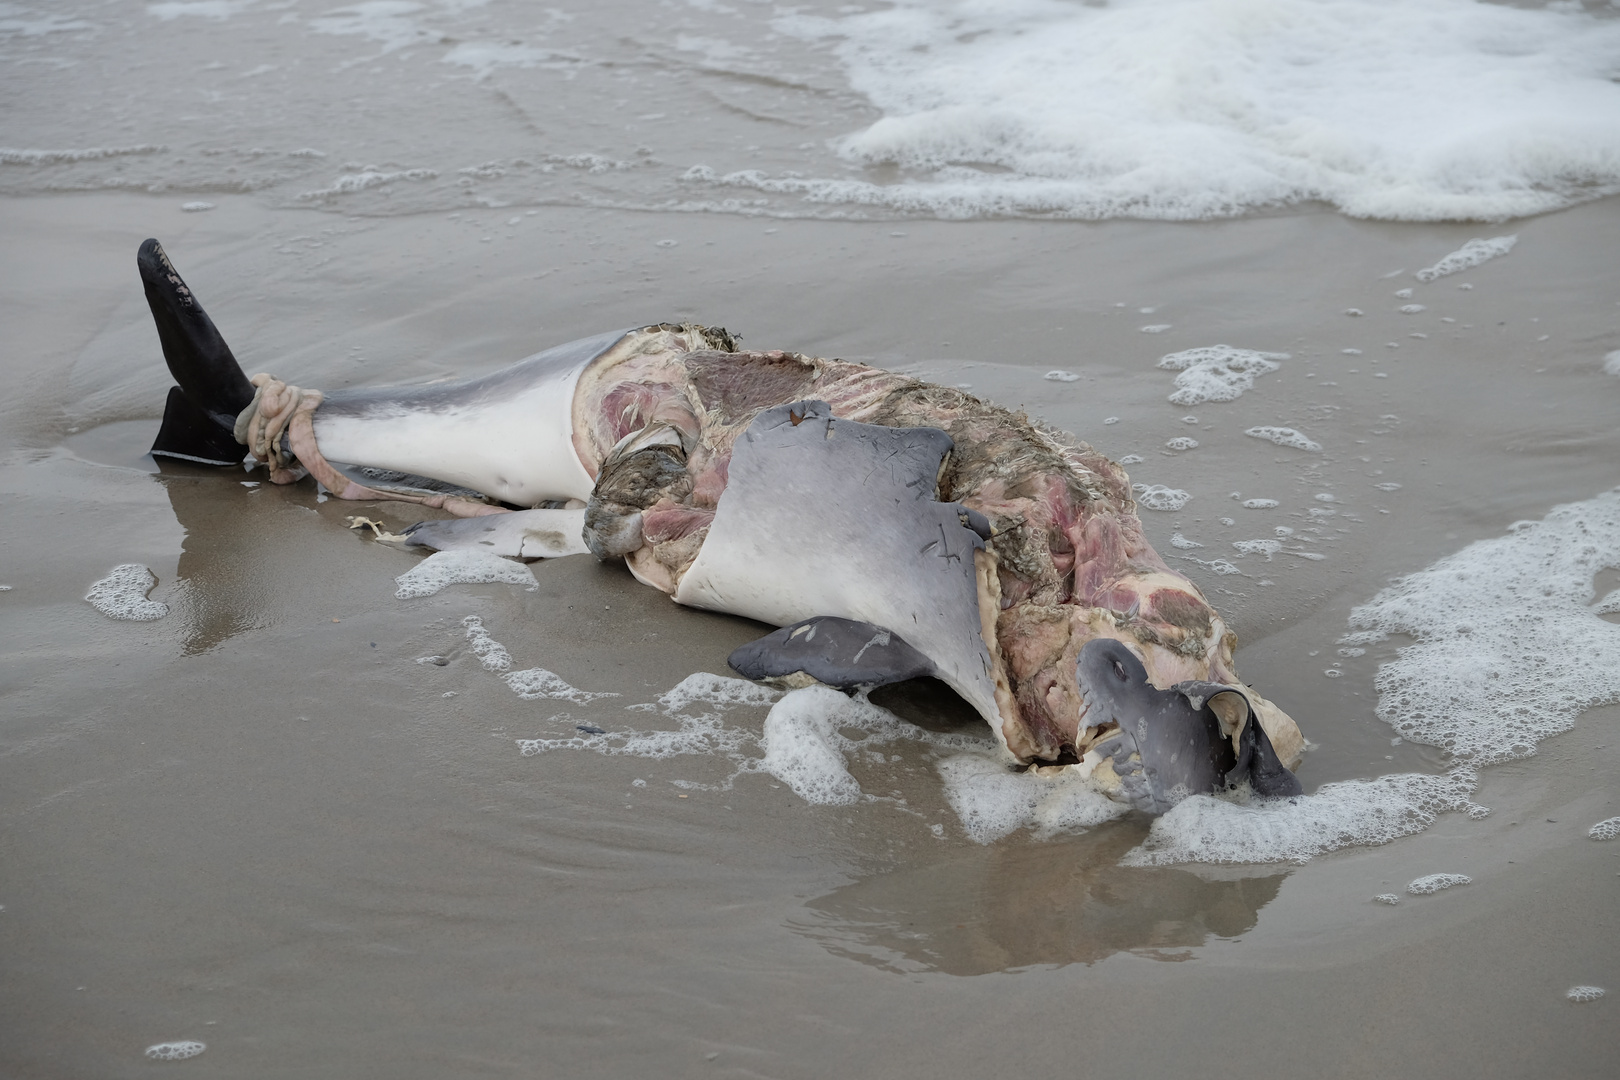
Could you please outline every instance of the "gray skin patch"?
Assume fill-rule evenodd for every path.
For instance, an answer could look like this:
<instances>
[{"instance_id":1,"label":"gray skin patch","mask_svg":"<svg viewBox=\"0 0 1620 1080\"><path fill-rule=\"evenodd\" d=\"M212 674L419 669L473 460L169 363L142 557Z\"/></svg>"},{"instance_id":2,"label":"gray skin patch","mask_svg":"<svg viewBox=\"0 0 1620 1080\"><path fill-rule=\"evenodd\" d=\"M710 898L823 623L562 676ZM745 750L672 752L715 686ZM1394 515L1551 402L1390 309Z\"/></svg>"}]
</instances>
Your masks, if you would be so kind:
<instances>
[{"instance_id":1,"label":"gray skin patch","mask_svg":"<svg viewBox=\"0 0 1620 1080\"><path fill-rule=\"evenodd\" d=\"M989 524L956 504L937 501L937 480L941 462L954 445L948 434L933 428L892 428L835 419L825 402L802 401L762 411L735 445L725 489L699 555L682 579L675 598L683 604L742 615L782 627L818 616L831 616L890 631L930 661L939 677L999 728L990 657L981 633L974 553L985 545L977 530Z\"/></svg>"},{"instance_id":2,"label":"gray skin patch","mask_svg":"<svg viewBox=\"0 0 1620 1080\"><path fill-rule=\"evenodd\" d=\"M549 558L585 553L588 549L582 535L585 518L585 509L537 509L471 518L421 522L405 530L404 535L408 544L442 551L467 550L518 558Z\"/></svg>"},{"instance_id":3,"label":"gray skin patch","mask_svg":"<svg viewBox=\"0 0 1620 1080\"><path fill-rule=\"evenodd\" d=\"M570 369L604 354L631 330L617 330L553 347L493 373L471 378L412 387L363 387L326 392L321 409L324 418L381 416L391 418L415 412L431 413L454 409L470 409L501 404L552 373Z\"/></svg>"},{"instance_id":4,"label":"gray skin patch","mask_svg":"<svg viewBox=\"0 0 1620 1080\"><path fill-rule=\"evenodd\" d=\"M819 615L784 628L734 651L728 659L729 665L744 677L757 680L776 679L802 672L821 683L841 689L868 688L936 674L934 663L894 633L866 622Z\"/></svg>"},{"instance_id":5,"label":"gray skin patch","mask_svg":"<svg viewBox=\"0 0 1620 1080\"><path fill-rule=\"evenodd\" d=\"M1077 680L1087 707L1085 722L1089 727L1116 724L1120 731L1093 744L1092 751L1110 761L1121 782L1120 798L1148 814L1163 814L1187 796L1231 789L1247 779L1257 795L1275 796L1300 794L1302 790L1296 777L1283 767L1238 687L1192 681L1164 691L1151 685L1141 662L1123 643L1110 639L1095 639L1081 649L1077 664ZM1242 725L1237 750L1210 702L1215 695L1230 693L1243 702L1234 722Z\"/></svg>"}]
</instances>

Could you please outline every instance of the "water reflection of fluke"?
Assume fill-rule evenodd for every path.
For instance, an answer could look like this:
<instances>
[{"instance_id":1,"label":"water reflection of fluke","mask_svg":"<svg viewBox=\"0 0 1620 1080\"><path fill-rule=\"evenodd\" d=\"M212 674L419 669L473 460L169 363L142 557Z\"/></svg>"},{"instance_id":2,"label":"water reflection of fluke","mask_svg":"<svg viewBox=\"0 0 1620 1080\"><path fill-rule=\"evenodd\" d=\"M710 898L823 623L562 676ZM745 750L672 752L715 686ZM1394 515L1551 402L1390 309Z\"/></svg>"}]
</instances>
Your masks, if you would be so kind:
<instances>
[{"instance_id":1,"label":"water reflection of fluke","mask_svg":"<svg viewBox=\"0 0 1620 1080\"><path fill-rule=\"evenodd\" d=\"M1233 937L1254 927L1260 909L1275 898L1286 872L1244 878L1206 870L1119 867L1118 859L1141 839L1140 830L1124 822L1067 842L993 844L968 850L939 861L865 878L808 903L806 913L788 925L836 954L896 971L932 970L957 975L976 975L1034 965L1090 964L1123 950L1168 961L1185 959L1211 936Z\"/></svg>"},{"instance_id":2,"label":"water reflection of fluke","mask_svg":"<svg viewBox=\"0 0 1620 1080\"><path fill-rule=\"evenodd\" d=\"M264 527L264 515L248 503L254 492L229 478L231 474L217 468L189 465L158 458L158 472L177 519L186 532L178 564L176 586L169 600L185 624L184 652L189 655L204 652L236 635L268 624L262 574L243 571L274 556L277 545Z\"/></svg>"}]
</instances>

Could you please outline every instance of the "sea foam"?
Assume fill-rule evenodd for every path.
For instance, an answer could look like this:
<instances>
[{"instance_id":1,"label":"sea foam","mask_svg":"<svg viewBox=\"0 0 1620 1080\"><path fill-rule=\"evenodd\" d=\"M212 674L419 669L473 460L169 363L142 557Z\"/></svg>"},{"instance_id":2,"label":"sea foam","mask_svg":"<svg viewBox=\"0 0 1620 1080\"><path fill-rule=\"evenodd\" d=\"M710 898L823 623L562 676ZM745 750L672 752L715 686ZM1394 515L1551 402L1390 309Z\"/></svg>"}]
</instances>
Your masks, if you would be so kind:
<instances>
[{"instance_id":1,"label":"sea foam","mask_svg":"<svg viewBox=\"0 0 1620 1080\"><path fill-rule=\"evenodd\" d=\"M1479 265L1484 262L1510 252L1517 242L1517 235L1508 235L1487 240L1476 238L1469 241L1461 248L1449 254L1430 267L1418 271L1413 275L1420 281L1428 282ZM1402 290L1408 296L1412 295L1410 290Z\"/></svg>"},{"instance_id":2,"label":"sea foam","mask_svg":"<svg viewBox=\"0 0 1620 1080\"><path fill-rule=\"evenodd\" d=\"M1104 6L1047 0L899 0L880 9L831 19L787 14L774 24L785 33L832 42L853 86L884 114L879 121L837 143L850 164L901 169L895 182L735 174L724 181L824 202L853 202L955 218L992 215L1190 219L1232 215L1263 207L1320 199L1353 216L1400 220L1500 220L1554 209L1620 190L1620 88L1610 79L1620 46L1620 23L1587 15L1574 3L1532 9L1464 0L1245 0L1116 0Z\"/></svg>"},{"instance_id":3,"label":"sea foam","mask_svg":"<svg viewBox=\"0 0 1620 1080\"><path fill-rule=\"evenodd\" d=\"M1245 430L1244 435L1267 440L1281 446L1310 451L1320 451L1323 446L1302 433L1292 428L1275 426L1257 426Z\"/></svg>"},{"instance_id":4,"label":"sea foam","mask_svg":"<svg viewBox=\"0 0 1620 1080\"><path fill-rule=\"evenodd\" d=\"M170 610L167 604L148 599L146 595L157 583L155 576L142 564L128 563L116 566L108 576L93 583L84 599L103 614L116 619L134 621L152 621L166 616Z\"/></svg>"},{"instance_id":5,"label":"sea foam","mask_svg":"<svg viewBox=\"0 0 1620 1080\"><path fill-rule=\"evenodd\" d=\"M1466 875L1454 873L1436 873L1417 878L1408 884L1407 892L1412 895L1431 895L1447 889L1472 883L1472 878Z\"/></svg>"},{"instance_id":6,"label":"sea foam","mask_svg":"<svg viewBox=\"0 0 1620 1080\"><path fill-rule=\"evenodd\" d=\"M172 1061L185 1060L199 1055L206 1050L206 1045L202 1042L190 1040L156 1044L145 1049L145 1055L148 1059L163 1061Z\"/></svg>"},{"instance_id":7,"label":"sea foam","mask_svg":"<svg viewBox=\"0 0 1620 1080\"><path fill-rule=\"evenodd\" d=\"M1157 511L1173 511L1182 509L1192 498L1191 494L1183 490L1170 488L1164 485L1150 485L1142 483L1132 484L1134 497L1138 505L1144 508Z\"/></svg>"},{"instance_id":8,"label":"sea foam","mask_svg":"<svg viewBox=\"0 0 1620 1080\"><path fill-rule=\"evenodd\" d=\"M525 565L487 552L471 551L440 551L429 555L416 566L396 578L396 597L406 599L430 596L453 584L504 583L526 585L531 591L537 587L533 574Z\"/></svg>"},{"instance_id":9,"label":"sea foam","mask_svg":"<svg viewBox=\"0 0 1620 1080\"><path fill-rule=\"evenodd\" d=\"M1158 362L1158 367L1181 372L1175 378L1176 389L1167 399L1178 405L1190 406L1209 401L1222 402L1234 400L1253 387L1256 377L1280 369L1277 361L1289 359L1289 354L1259 352L1221 344L1186 350L1164 356Z\"/></svg>"},{"instance_id":10,"label":"sea foam","mask_svg":"<svg viewBox=\"0 0 1620 1080\"><path fill-rule=\"evenodd\" d=\"M1476 542L1420 572L1403 577L1351 612L1350 623L1362 630L1341 640L1342 645L1365 645L1396 633L1416 639L1381 667L1375 683L1381 698L1376 712L1406 740L1436 746L1476 766L1531 755L1540 741L1570 728L1581 711L1620 700L1620 626L1600 617L1613 599L1620 608L1620 596L1594 597L1594 575L1607 568L1620 568L1620 488L1589 500L1555 507L1543 520L1514 523L1507 535Z\"/></svg>"}]
</instances>

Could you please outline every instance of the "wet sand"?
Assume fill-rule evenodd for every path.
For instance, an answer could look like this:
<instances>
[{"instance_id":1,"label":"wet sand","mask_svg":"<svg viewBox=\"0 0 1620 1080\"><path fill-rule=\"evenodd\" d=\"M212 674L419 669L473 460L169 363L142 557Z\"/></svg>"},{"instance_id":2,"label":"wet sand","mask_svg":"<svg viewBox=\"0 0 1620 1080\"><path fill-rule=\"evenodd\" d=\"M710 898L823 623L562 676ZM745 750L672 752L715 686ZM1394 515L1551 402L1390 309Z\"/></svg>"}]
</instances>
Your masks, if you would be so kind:
<instances>
[{"instance_id":1,"label":"wet sand","mask_svg":"<svg viewBox=\"0 0 1620 1080\"><path fill-rule=\"evenodd\" d=\"M1338 498L1319 561L1243 559L1237 576L1185 566L1240 635L1239 670L1296 718L1314 745L1300 773L1308 792L1329 781L1443 768L1437 750L1401 743L1373 715L1373 675L1399 642L1378 644L1325 679L1349 612L1395 576L1620 482L1620 382L1600 365L1620 344L1620 202L1610 200L1508 226L1383 225L1313 211L1206 225L781 221L558 208L370 219L224 200L206 215L140 195L6 198L0 218L14 256L0 273L8 386L0 400L4 541L0 601L0 866L0 1072L21 1077L144 1075L168 1067L225 1076L976 1076L1005 1071L1159 1075L1221 1068L1245 1075L1608 1076L1620 986L1620 845L1589 841L1587 827L1620 812L1620 708L1594 709L1531 758L1482 772L1483 821L1450 814L1418 836L1291 865L1134 869L1117 865L1148 827L1133 816L1078 836L977 845L962 834L924 749L855 769L864 790L904 801L813 807L763 773L714 791L734 770L726 757L522 756L514 740L658 722L629 712L763 631L749 621L685 610L586 556L533 565L539 588L456 585L429 599L395 600L393 579L419 559L344 528L351 513L407 524L409 507L319 501L312 483L277 489L246 474L163 464L146 457L168 381L132 263L140 239L160 236L246 367L325 389L473 374L589 332L665 319L721 323L762 346L868 361L956 384L1074 431L1112 456L1143 455L1131 477L1194 492L1182 512L1142 514L1160 553L1178 530L1205 543L1204 559L1301 517L1315 492ZM1292 356L1236 402L1176 407L1158 356L1218 341ZM519 700L469 653L460 620L475 614L522 666L545 666L579 688L623 695L582 706ZM171 614L150 624L110 621L81 600L90 583L125 561L149 565ZM1512 254L1417 290L1427 311L1405 316L1391 292L1468 238L1518 233ZM1473 884L1386 907L1370 898L1440 870L1471 875ZM1255 423L1297 426L1327 448L1307 456L1242 436ZM195 1063L155 1064L141 1050L179 1038L208 1043ZM1563 997L1577 983L1609 987L1605 1000L1580 1006ZM1229 492L1280 499L1277 511L1244 510ZM1174 455L1162 443L1192 431L1201 447ZM763 708L726 717L757 731Z\"/></svg>"}]
</instances>

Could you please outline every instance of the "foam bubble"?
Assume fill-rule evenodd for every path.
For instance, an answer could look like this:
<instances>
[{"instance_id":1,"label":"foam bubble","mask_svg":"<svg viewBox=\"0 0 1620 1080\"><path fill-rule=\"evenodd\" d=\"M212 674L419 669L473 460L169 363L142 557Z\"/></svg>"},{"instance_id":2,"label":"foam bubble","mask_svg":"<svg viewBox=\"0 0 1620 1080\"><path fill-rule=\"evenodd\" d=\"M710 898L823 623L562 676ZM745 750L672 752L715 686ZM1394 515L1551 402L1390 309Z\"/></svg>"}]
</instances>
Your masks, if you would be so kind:
<instances>
[{"instance_id":1,"label":"foam bubble","mask_svg":"<svg viewBox=\"0 0 1620 1080\"><path fill-rule=\"evenodd\" d=\"M1382 844L1424 830L1443 812L1465 809L1474 781L1472 774L1460 771L1445 775L1404 774L1326 784L1313 794L1286 799L1251 799L1247 802L1210 795L1192 795L1152 822L1146 840L1123 859L1127 865L1164 865L1191 861L1234 863L1289 861L1303 863L1313 856L1351 846Z\"/></svg>"},{"instance_id":2,"label":"foam bubble","mask_svg":"<svg viewBox=\"0 0 1620 1080\"><path fill-rule=\"evenodd\" d=\"M1141 455L1134 454L1130 454L1122 457L1118 460L1118 464L1125 465L1141 463L1145 460Z\"/></svg>"},{"instance_id":3,"label":"foam bubble","mask_svg":"<svg viewBox=\"0 0 1620 1080\"><path fill-rule=\"evenodd\" d=\"M174 1061L183 1060L198 1056L205 1051L206 1045L199 1041L186 1040L156 1044L145 1049L145 1055L148 1059L163 1061Z\"/></svg>"},{"instance_id":4,"label":"foam bubble","mask_svg":"<svg viewBox=\"0 0 1620 1080\"><path fill-rule=\"evenodd\" d=\"M1566 992L1566 996L1569 1000L1579 1003L1589 1003L1600 999L1605 996L1606 991L1601 987L1586 985L1572 987Z\"/></svg>"},{"instance_id":5,"label":"foam bubble","mask_svg":"<svg viewBox=\"0 0 1620 1080\"><path fill-rule=\"evenodd\" d=\"M358 172L341 174L329 187L302 192L296 198L302 201L327 201L339 196L350 195L370 189L382 187L400 181L420 182L436 178L438 174L436 170L421 168L387 172L375 169L365 169Z\"/></svg>"},{"instance_id":6,"label":"foam bubble","mask_svg":"<svg viewBox=\"0 0 1620 1080\"><path fill-rule=\"evenodd\" d=\"M573 737L520 739L516 743L524 757L565 749L588 750L607 755L640 757L660 760L683 755L716 756L730 759L735 771L718 786L728 790L738 774L757 770L757 759L749 753L757 746L758 737L746 729L726 724L722 713L734 707L766 705L781 696L777 691L747 681L697 672L658 698L653 705L630 707L656 710L677 723L676 729L611 731L585 730L577 725ZM682 780L681 785L703 787ZM570 721L566 715L552 721Z\"/></svg>"},{"instance_id":7,"label":"foam bubble","mask_svg":"<svg viewBox=\"0 0 1620 1080\"><path fill-rule=\"evenodd\" d=\"M1251 509L1269 509L1278 507L1280 504L1278 500L1262 498L1252 498L1242 502L1243 507Z\"/></svg>"},{"instance_id":8,"label":"foam bubble","mask_svg":"<svg viewBox=\"0 0 1620 1080\"><path fill-rule=\"evenodd\" d=\"M157 583L156 576L142 564L129 563L116 566L108 576L93 583L84 599L104 615L120 620L145 621L160 619L169 613L168 604L147 599L146 595Z\"/></svg>"},{"instance_id":9,"label":"foam bubble","mask_svg":"<svg viewBox=\"0 0 1620 1080\"><path fill-rule=\"evenodd\" d=\"M1606 354L1604 360L1602 370L1607 374L1620 376L1620 349Z\"/></svg>"},{"instance_id":10,"label":"foam bubble","mask_svg":"<svg viewBox=\"0 0 1620 1080\"><path fill-rule=\"evenodd\" d=\"M839 727L873 722L880 710L870 704L852 699L829 687L817 685L790 692L772 707L764 722L762 768L788 785L799 796L812 804L839 805L861 801L862 792L857 781L849 771L844 754L859 745L841 734Z\"/></svg>"},{"instance_id":11,"label":"foam bubble","mask_svg":"<svg viewBox=\"0 0 1620 1080\"><path fill-rule=\"evenodd\" d=\"M1398 310L1404 314L1416 314L1427 310L1425 305L1413 303L1413 304L1402 305Z\"/></svg>"},{"instance_id":12,"label":"foam bubble","mask_svg":"<svg viewBox=\"0 0 1620 1080\"><path fill-rule=\"evenodd\" d=\"M463 550L436 552L423 559L419 564L395 579L397 583L396 597L406 599L430 596L453 584L503 583L525 585L532 591L539 588L531 571L523 564L486 552Z\"/></svg>"},{"instance_id":13,"label":"foam bubble","mask_svg":"<svg viewBox=\"0 0 1620 1080\"><path fill-rule=\"evenodd\" d=\"M1267 561L1271 561L1272 557L1282 549L1282 541L1278 539L1252 539L1254 540L1237 541L1232 543L1233 548L1243 554L1258 554L1263 555Z\"/></svg>"},{"instance_id":14,"label":"foam bubble","mask_svg":"<svg viewBox=\"0 0 1620 1080\"><path fill-rule=\"evenodd\" d=\"M1192 549L1204 546L1203 544L1190 540L1183 536L1180 532L1172 533L1170 540L1171 545L1179 549Z\"/></svg>"},{"instance_id":15,"label":"foam bubble","mask_svg":"<svg viewBox=\"0 0 1620 1080\"><path fill-rule=\"evenodd\" d=\"M587 704L598 699L621 696L612 692L589 692L577 689L552 672L542 668L532 668L506 674L503 678L518 696L526 700L549 699L565 700L579 704ZM511 663L508 655L507 666Z\"/></svg>"},{"instance_id":16,"label":"foam bubble","mask_svg":"<svg viewBox=\"0 0 1620 1080\"><path fill-rule=\"evenodd\" d=\"M1401 902L1401 898L1398 894L1388 893L1373 896L1373 901L1392 906L1397 905Z\"/></svg>"},{"instance_id":17,"label":"foam bubble","mask_svg":"<svg viewBox=\"0 0 1620 1080\"><path fill-rule=\"evenodd\" d=\"M1224 559L1205 560L1192 556L1173 556L1173 557L1196 563L1205 567L1218 574L1225 575L1241 574L1241 570L1230 562Z\"/></svg>"},{"instance_id":18,"label":"foam bubble","mask_svg":"<svg viewBox=\"0 0 1620 1080\"><path fill-rule=\"evenodd\" d=\"M1047 381L1066 382L1076 382L1081 377L1073 372L1062 370L1051 370L1042 377Z\"/></svg>"},{"instance_id":19,"label":"foam bubble","mask_svg":"<svg viewBox=\"0 0 1620 1080\"><path fill-rule=\"evenodd\" d=\"M1588 834L1593 840L1606 841L1620 838L1620 817L1613 817L1597 823L1592 826Z\"/></svg>"},{"instance_id":20,"label":"foam bubble","mask_svg":"<svg viewBox=\"0 0 1620 1080\"><path fill-rule=\"evenodd\" d=\"M1183 451L1198 448L1199 442L1195 439L1183 436L1174 438L1169 440L1165 443L1166 448L1175 451Z\"/></svg>"},{"instance_id":21,"label":"foam bubble","mask_svg":"<svg viewBox=\"0 0 1620 1080\"><path fill-rule=\"evenodd\" d=\"M1428 282L1473 267L1511 251L1517 241L1516 234L1493 238L1488 240L1476 238L1469 241L1461 248L1449 254L1430 267L1417 271L1414 275L1419 281Z\"/></svg>"},{"instance_id":22,"label":"foam bubble","mask_svg":"<svg viewBox=\"0 0 1620 1080\"><path fill-rule=\"evenodd\" d=\"M1407 892L1412 895L1431 895L1453 887L1471 884L1473 879L1466 875L1451 873L1435 873L1415 879L1408 884Z\"/></svg>"},{"instance_id":23,"label":"foam bubble","mask_svg":"<svg viewBox=\"0 0 1620 1080\"><path fill-rule=\"evenodd\" d=\"M1150 485L1139 483L1132 485L1137 504L1147 509L1159 511L1173 511L1182 509L1191 498L1191 494L1183 490L1173 489L1163 485Z\"/></svg>"},{"instance_id":24,"label":"foam bubble","mask_svg":"<svg viewBox=\"0 0 1620 1080\"><path fill-rule=\"evenodd\" d=\"M699 704L716 706L722 709L770 705L783 695L780 691L748 680L706 673L694 673L658 698L658 706L671 713L677 713Z\"/></svg>"},{"instance_id":25,"label":"foam bubble","mask_svg":"<svg viewBox=\"0 0 1620 1080\"><path fill-rule=\"evenodd\" d=\"M1172 328L1172 324L1152 324L1150 325L1145 325L1139 328L1141 333L1150 334L1159 334Z\"/></svg>"},{"instance_id":26,"label":"foam bubble","mask_svg":"<svg viewBox=\"0 0 1620 1080\"><path fill-rule=\"evenodd\" d=\"M1340 640L1344 644L1367 645L1395 633L1415 638L1379 669L1376 684L1380 697L1377 714L1407 740L1436 746L1478 765L1531 755L1540 741L1570 728L1581 711L1620 700L1620 627L1603 619L1594 604L1593 577L1604 568L1620 568L1620 493L1618 489L1589 500L1555 507L1543 520L1516 523L1505 536L1479 541L1419 572L1400 579L1351 613L1350 623L1363 631Z\"/></svg>"},{"instance_id":27,"label":"foam bubble","mask_svg":"<svg viewBox=\"0 0 1620 1080\"><path fill-rule=\"evenodd\" d=\"M735 182L823 202L845 201L954 218L985 216L1208 218L1312 200L1327 201L1352 216L1402 220L1498 220L1551 210L1620 189L1619 89L1610 81L1620 28L1571 4L1529 9L1457 0L1344 0L1331 4L1283 0L1233 5L1187 0L1117 0L1099 7L1044 0L989 4L960 0L900 0L833 19L792 13L774 21L779 31L832 42L853 87L884 114L876 123L839 141L840 154L854 165L897 168L893 181L740 175Z\"/></svg>"},{"instance_id":28,"label":"foam bubble","mask_svg":"<svg viewBox=\"0 0 1620 1080\"><path fill-rule=\"evenodd\" d=\"M149 155L163 152L168 148L158 145L143 144L127 147L95 147L79 149L55 150L0 148L0 165L18 165L31 166L69 164L115 157Z\"/></svg>"},{"instance_id":29,"label":"foam bubble","mask_svg":"<svg viewBox=\"0 0 1620 1080\"><path fill-rule=\"evenodd\" d=\"M1104 419L1103 424L1110 426L1118 423L1120 418L1116 416L1111 416Z\"/></svg>"},{"instance_id":30,"label":"foam bubble","mask_svg":"<svg viewBox=\"0 0 1620 1080\"><path fill-rule=\"evenodd\" d=\"M956 813L968 838L985 845L1027 826L1034 826L1038 837L1082 830L1122 816L1130 809L1103 796L1072 766L1053 776L1039 774L1035 769L1014 773L1005 761L990 754L963 753L948 757L938 763L948 802Z\"/></svg>"},{"instance_id":31,"label":"foam bubble","mask_svg":"<svg viewBox=\"0 0 1620 1080\"><path fill-rule=\"evenodd\" d=\"M1396 482L1384 482L1373 485L1376 489L1385 492L1392 492L1401 489L1402 485Z\"/></svg>"},{"instance_id":32,"label":"foam bubble","mask_svg":"<svg viewBox=\"0 0 1620 1080\"><path fill-rule=\"evenodd\" d=\"M482 624L482 620L477 616L467 616L461 621L466 630L466 637L473 652L487 670L498 672L509 670L513 662L509 653L502 644L494 640Z\"/></svg>"},{"instance_id":33,"label":"foam bubble","mask_svg":"<svg viewBox=\"0 0 1620 1080\"><path fill-rule=\"evenodd\" d=\"M1253 387L1256 376L1279 370L1277 361L1289 359L1289 354L1260 352L1223 345L1215 345L1186 350L1164 356L1157 362L1160 368L1180 371L1175 380L1176 389L1169 397L1170 402L1182 405L1194 405L1209 401L1221 402L1234 400Z\"/></svg>"},{"instance_id":34,"label":"foam bubble","mask_svg":"<svg viewBox=\"0 0 1620 1080\"><path fill-rule=\"evenodd\" d=\"M1253 437L1264 439L1281 446L1310 451L1320 451L1323 446L1293 428L1275 426L1258 426L1247 429L1244 434Z\"/></svg>"}]
</instances>

